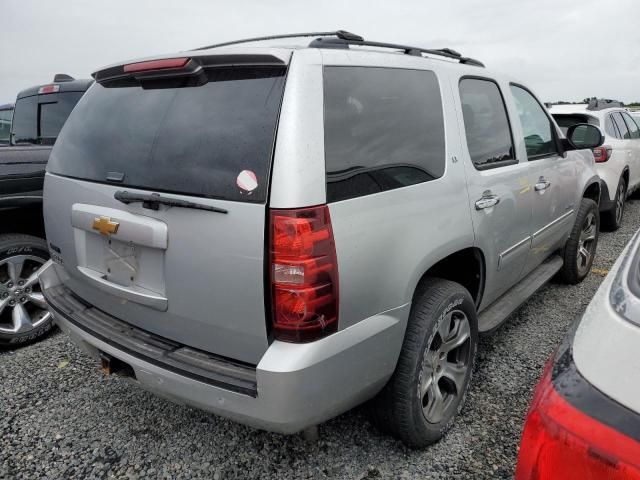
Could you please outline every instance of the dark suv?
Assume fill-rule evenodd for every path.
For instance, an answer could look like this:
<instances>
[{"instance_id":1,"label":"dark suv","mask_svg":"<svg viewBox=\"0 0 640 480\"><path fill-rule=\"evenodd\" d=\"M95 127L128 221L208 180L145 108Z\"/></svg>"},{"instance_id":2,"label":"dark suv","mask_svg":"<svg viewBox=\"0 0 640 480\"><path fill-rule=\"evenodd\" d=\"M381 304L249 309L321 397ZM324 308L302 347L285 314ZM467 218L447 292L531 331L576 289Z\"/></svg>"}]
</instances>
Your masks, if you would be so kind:
<instances>
[{"instance_id":1,"label":"dark suv","mask_svg":"<svg viewBox=\"0 0 640 480\"><path fill-rule=\"evenodd\" d=\"M49 256L44 237L42 214L42 189L45 167L53 145L63 125L76 104L93 81L89 80L76 80L67 75L57 74L53 83L29 88L19 93L15 105L5 109L0 106L0 144L4 145L0 150L0 284L11 285L22 293L14 298L0 287L0 345L23 343L37 338L51 328L50 316L35 283L35 274ZM6 131L4 142L1 133Z\"/></svg>"}]
</instances>

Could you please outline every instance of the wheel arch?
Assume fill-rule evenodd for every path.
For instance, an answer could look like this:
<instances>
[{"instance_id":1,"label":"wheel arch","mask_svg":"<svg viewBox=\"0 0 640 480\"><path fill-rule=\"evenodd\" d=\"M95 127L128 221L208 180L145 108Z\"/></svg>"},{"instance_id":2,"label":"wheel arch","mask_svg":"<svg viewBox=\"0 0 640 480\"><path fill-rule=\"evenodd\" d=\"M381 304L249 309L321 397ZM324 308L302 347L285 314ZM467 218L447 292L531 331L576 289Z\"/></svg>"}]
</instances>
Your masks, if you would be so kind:
<instances>
[{"instance_id":1,"label":"wheel arch","mask_svg":"<svg viewBox=\"0 0 640 480\"><path fill-rule=\"evenodd\" d=\"M599 206L601 195L601 187L599 178L594 176L587 183L584 189L582 194L582 198L588 198L594 200Z\"/></svg>"},{"instance_id":2,"label":"wheel arch","mask_svg":"<svg viewBox=\"0 0 640 480\"><path fill-rule=\"evenodd\" d=\"M447 255L431 265L418 279L413 290L412 302L428 278L440 278L458 283L467 289L474 300L476 307L480 305L484 291L486 275L485 260L483 252L478 247L469 247L458 250Z\"/></svg>"}]
</instances>

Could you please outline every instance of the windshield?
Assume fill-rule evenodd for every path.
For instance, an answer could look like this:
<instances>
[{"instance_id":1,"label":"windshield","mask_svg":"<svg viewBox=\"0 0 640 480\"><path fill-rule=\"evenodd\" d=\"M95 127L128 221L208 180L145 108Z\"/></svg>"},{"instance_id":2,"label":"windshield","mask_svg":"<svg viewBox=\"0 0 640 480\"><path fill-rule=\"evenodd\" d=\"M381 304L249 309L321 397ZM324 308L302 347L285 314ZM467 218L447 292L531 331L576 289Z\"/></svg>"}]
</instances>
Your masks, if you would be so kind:
<instances>
[{"instance_id":1,"label":"windshield","mask_svg":"<svg viewBox=\"0 0 640 480\"><path fill-rule=\"evenodd\" d=\"M15 105L15 112L13 118L13 144L41 144L52 145L55 141L67 118L78 101L82 96L84 92L64 92L55 94L35 95L18 99Z\"/></svg>"},{"instance_id":2,"label":"windshield","mask_svg":"<svg viewBox=\"0 0 640 480\"><path fill-rule=\"evenodd\" d=\"M98 83L91 87L71 116L51 155L48 170L56 174L99 182L116 181L118 185L199 196L249 202L262 202L266 200L267 186L278 115L284 84L284 68L239 68L220 68L207 72L207 82L199 86L163 87L128 83L124 86L106 86Z\"/></svg>"},{"instance_id":3,"label":"windshield","mask_svg":"<svg viewBox=\"0 0 640 480\"><path fill-rule=\"evenodd\" d=\"M12 109L7 109L5 110L0 110L0 143L8 143L10 136L11 121L12 117L13 111Z\"/></svg>"}]
</instances>

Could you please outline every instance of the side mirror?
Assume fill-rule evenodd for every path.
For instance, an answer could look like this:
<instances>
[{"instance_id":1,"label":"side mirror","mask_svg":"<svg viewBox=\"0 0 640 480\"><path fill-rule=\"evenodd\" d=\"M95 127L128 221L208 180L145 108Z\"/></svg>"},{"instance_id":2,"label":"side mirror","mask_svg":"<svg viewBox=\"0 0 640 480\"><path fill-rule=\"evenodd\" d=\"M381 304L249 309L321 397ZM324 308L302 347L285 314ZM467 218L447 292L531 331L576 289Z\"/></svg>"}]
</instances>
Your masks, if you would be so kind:
<instances>
[{"instance_id":1,"label":"side mirror","mask_svg":"<svg viewBox=\"0 0 640 480\"><path fill-rule=\"evenodd\" d=\"M570 148L565 148L567 150L592 149L601 146L604 142L604 136L601 131L600 128L590 124L581 123L580 124L573 125L568 128L566 135Z\"/></svg>"}]
</instances>

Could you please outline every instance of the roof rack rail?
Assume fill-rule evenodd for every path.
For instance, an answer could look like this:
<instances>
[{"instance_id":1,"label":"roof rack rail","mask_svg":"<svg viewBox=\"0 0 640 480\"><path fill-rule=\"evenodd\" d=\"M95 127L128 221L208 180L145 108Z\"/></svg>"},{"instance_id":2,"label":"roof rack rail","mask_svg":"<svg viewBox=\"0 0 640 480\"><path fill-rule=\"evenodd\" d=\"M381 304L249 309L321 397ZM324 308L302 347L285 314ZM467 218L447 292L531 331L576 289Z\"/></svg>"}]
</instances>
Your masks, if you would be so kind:
<instances>
[{"instance_id":1,"label":"roof rack rail","mask_svg":"<svg viewBox=\"0 0 640 480\"><path fill-rule=\"evenodd\" d=\"M226 46L238 44L279 39L312 37L337 37L338 39L349 40L355 40L364 41L363 37L344 30L337 30L335 31L286 34L267 36L250 38L220 43L197 48L193 49L192 51L204 50Z\"/></svg>"},{"instance_id":2,"label":"roof rack rail","mask_svg":"<svg viewBox=\"0 0 640 480\"><path fill-rule=\"evenodd\" d=\"M472 58L462 56L459 52L448 48L434 49L428 49L417 47L381 42L342 38L317 38L310 43L308 47L317 48L347 48L351 45L358 46L367 46L399 50L408 55L421 56L423 54L440 56L458 61L459 63L481 67L486 67L483 63Z\"/></svg>"},{"instance_id":3,"label":"roof rack rail","mask_svg":"<svg viewBox=\"0 0 640 480\"><path fill-rule=\"evenodd\" d=\"M587 110L597 111L609 108L621 108L625 106L623 102L615 100L607 99L600 99L593 97L594 98L587 99L588 103Z\"/></svg>"},{"instance_id":4,"label":"roof rack rail","mask_svg":"<svg viewBox=\"0 0 640 480\"><path fill-rule=\"evenodd\" d=\"M397 50L401 50L406 54L418 56L422 56L422 54L442 56L453 60L457 60L459 63L481 67L486 67L483 63L472 58L462 56L459 52L449 48L433 49L426 49L422 48L396 44L364 40L362 36L343 30L335 30L337 31L301 33L286 34L249 38L210 45L193 49L193 51L204 50L245 43L292 38L317 37L308 46L312 48L349 48L350 45L359 46L367 46Z\"/></svg>"}]
</instances>

